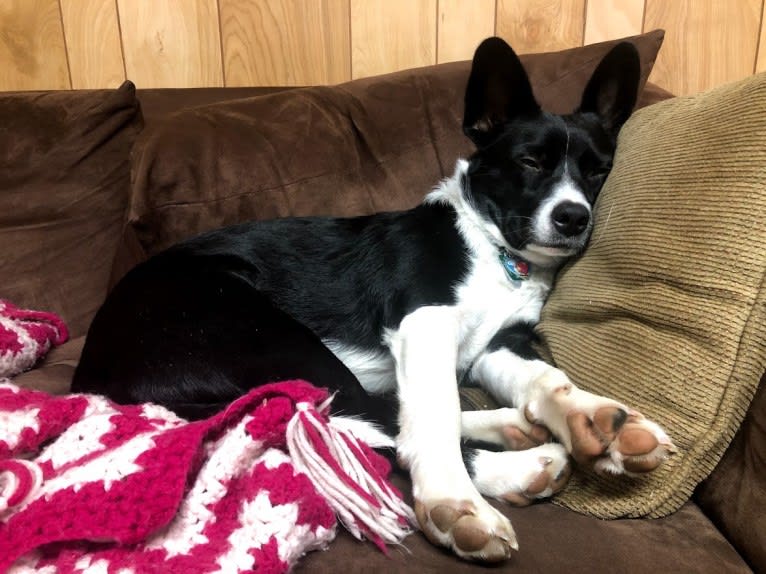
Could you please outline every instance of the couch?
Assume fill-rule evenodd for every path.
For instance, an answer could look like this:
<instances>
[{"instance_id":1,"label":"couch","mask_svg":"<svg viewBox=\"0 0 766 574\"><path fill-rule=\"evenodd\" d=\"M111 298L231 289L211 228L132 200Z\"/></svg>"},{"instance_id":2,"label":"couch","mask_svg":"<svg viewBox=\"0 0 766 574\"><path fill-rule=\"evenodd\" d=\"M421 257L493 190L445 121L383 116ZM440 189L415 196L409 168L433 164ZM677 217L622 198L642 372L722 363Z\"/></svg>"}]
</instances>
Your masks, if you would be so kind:
<instances>
[{"instance_id":1,"label":"couch","mask_svg":"<svg viewBox=\"0 0 766 574\"><path fill-rule=\"evenodd\" d=\"M117 90L0 94L0 296L23 306L59 312L69 324L72 340L50 352L34 369L14 377L15 384L54 393L66 393L92 316L110 288L133 265L174 242L207 229L244 220L308 214L350 215L411 207L471 149L460 131L462 92L470 64L461 62L365 79L330 88L233 88L137 90L128 82ZM522 549L507 563L492 568L510 572L766 572L766 533L762 517L766 514L766 385L762 382L742 425L716 469L677 512L663 518L600 520L546 502L519 509L492 502L512 519ZM387 555L341 531L327 550L304 556L295 572L479 572L487 567L466 563L435 547L415 532ZM554 111L573 110L589 72L612 42L556 53L523 57L542 105ZM644 85L662 40L661 31L634 38L641 53ZM640 96L639 108L673 97L649 82ZM466 408L486 408L492 401L473 390L462 395ZM407 476L398 472L393 479L408 497Z\"/></svg>"}]
</instances>

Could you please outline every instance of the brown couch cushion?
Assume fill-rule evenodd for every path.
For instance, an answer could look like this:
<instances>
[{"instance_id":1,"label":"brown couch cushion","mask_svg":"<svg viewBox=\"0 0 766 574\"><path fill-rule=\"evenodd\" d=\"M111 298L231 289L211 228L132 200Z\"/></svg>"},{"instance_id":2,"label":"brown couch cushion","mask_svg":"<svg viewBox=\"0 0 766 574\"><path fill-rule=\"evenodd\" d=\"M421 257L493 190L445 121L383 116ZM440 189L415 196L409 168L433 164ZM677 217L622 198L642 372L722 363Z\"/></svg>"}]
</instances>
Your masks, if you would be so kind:
<instances>
[{"instance_id":1,"label":"brown couch cushion","mask_svg":"<svg viewBox=\"0 0 766 574\"><path fill-rule=\"evenodd\" d=\"M766 573L766 375L764 374L758 390L743 424L715 470L707 480L702 483L695 494L698 503L734 545L746 558L755 571Z\"/></svg>"},{"instance_id":2,"label":"brown couch cushion","mask_svg":"<svg viewBox=\"0 0 766 574\"><path fill-rule=\"evenodd\" d=\"M121 234L129 192L129 153L140 126L140 113L132 84L126 83L117 90L4 94L0 96L0 200L0 295L23 307L57 312L63 316L73 337L83 334L104 297L115 249Z\"/></svg>"},{"instance_id":3,"label":"brown couch cushion","mask_svg":"<svg viewBox=\"0 0 766 574\"><path fill-rule=\"evenodd\" d=\"M185 110L143 134L136 157L134 195L129 217L141 243L150 254L201 231L247 220L311 214L353 215L412 207L446 174L452 171L456 158L471 152L469 142L460 131L464 86L470 63L460 62L350 82L339 86L301 89ZM570 111L578 104L582 90L597 63L615 41L558 52L522 56L540 100L549 110ZM661 44L663 33L658 31L632 38L641 53L643 85Z\"/></svg>"},{"instance_id":4,"label":"brown couch cushion","mask_svg":"<svg viewBox=\"0 0 766 574\"><path fill-rule=\"evenodd\" d=\"M672 99L638 111L622 128L614 167L598 199L593 237L585 255L558 275L556 286L544 309L540 329L558 366L585 388L627 402L666 428L680 451L655 472L635 480L594 477L578 472L557 502L601 517L665 515L676 510L689 498L697 484L712 471L741 424L766 365L766 288L764 281L766 261L766 73L695 96Z\"/></svg>"},{"instance_id":5,"label":"brown couch cushion","mask_svg":"<svg viewBox=\"0 0 766 574\"><path fill-rule=\"evenodd\" d=\"M655 574L671 572L703 574L748 573L752 571L734 549L694 503L688 503L672 516L654 520L622 520L602 521L547 503L536 504L525 508L515 508L492 500L494 506L510 517L519 540L520 550L508 562L490 566L468 563L429 543L421 533L416 533L403 540L403 548L391 547L388 558L368 543L358 542L342 529L327 552L313 552L306 555L294 570L295 574L380 573L412 573L423 574L500 572L510 574L541 573L589 574L618 572L622 574ZM405 493L410 491L409 484L396 477L395 482Z\"/></svg>"}]
</instances>

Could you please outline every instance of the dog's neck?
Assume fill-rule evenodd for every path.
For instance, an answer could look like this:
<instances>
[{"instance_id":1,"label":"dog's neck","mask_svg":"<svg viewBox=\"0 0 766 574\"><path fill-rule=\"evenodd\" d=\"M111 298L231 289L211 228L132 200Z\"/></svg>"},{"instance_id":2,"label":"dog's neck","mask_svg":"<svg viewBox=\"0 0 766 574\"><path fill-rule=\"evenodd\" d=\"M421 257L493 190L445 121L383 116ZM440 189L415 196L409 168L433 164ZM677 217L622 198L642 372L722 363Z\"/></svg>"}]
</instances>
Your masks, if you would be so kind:
<instances>
[{"instance_id":1,"label":"dog's neck","mask_svg":"<svg viewBox=\"0 0 766 574\"><path fill-rule=\"evenodd\" d=\"M426 196L425 203L440 203L450 205L455 211L457 228L469 249L477 255L497 252L503 248L514 254L515 252L507 242L496 225L484 219L470 203L465 188L468 184L468 173L469 161L462 159L458 159L455 170L452 176L442 181L439 186Z\"/></svg>"}]
</instances>

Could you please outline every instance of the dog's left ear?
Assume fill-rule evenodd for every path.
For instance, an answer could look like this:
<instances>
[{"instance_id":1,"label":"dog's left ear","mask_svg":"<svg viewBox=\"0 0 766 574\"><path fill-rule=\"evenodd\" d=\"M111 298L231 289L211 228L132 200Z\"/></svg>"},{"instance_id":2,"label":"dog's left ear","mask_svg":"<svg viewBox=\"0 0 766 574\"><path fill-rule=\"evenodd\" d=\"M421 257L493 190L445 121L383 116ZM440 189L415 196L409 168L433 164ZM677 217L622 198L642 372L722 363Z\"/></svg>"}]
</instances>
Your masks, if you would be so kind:
<instances>
[{"instance_id":1,"label":"dog's left ear","mask_svg":"<svg viewBox=\"0 0 766 574\"><path fill-rule=\"evenodd\" d=\"M585 89L578 112L592 112L599 115L608 131L615 137L632 112L637 100L637 94L640 77L640 60L638 52L634 45L628 42L621 42L609 51L598 65Z\"/></svg>"},{"instance_id":2,"label":"dog's left ear","mask_svg":"<svg viewBox=\"0 0 766 574\"><path fill-rule=\"evenodd\" d=\"M463 132L479 147L483 147L495 139L506 123L517 117L539 113L540 108L534 96L531 84L520 60L511 47L499 37L489 37L476 48L466 88Z\"/></svg>"}]
</instances>

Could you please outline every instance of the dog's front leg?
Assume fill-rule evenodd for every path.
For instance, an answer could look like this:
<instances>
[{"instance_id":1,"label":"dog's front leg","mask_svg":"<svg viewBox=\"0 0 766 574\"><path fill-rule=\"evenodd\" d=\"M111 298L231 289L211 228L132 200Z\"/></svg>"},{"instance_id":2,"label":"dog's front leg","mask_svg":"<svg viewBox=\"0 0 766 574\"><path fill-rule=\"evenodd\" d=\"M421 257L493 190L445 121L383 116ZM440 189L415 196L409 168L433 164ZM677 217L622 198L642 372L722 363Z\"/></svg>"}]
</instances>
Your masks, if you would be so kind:
<instances>
[{"instance_id":1,"label":"dog's front leg","mask_svg":"<svg viewBox=\"0 0 766 574\"><path fill-rule=\"evenodd\" d=\"M416 514L422 530L433 543L451 548L458 555L464 558L488 561L506 560L517 546L516 538L509 520L489 504L476 489L463 463L460 446L461 418L456 376L456 370L460 323L455 308L446 306L421 307L403 319L398 331L389 336L389 344L395 360L398 387L400 432L397 438L397 451L402 464L409 469L412 479Z\"/></svg>"},{"instance_id":2,"label":"dog's front leg","mask_svg":"<svg viewBox=\"0 0 766 574\"><path fill-rule=\"evenodd\" d=\"M667 455L676 450L665 431L633 409L615 400L588 392L574 385L564 372L540 360L522 358L505 347L484 354L477 359L470 374L502 403L513 405L523 412L529 421L545 425L561 442L578 463L592 467L596 470L615 474L648 472L658 467Z\"/></svg>"}]
</instances>

